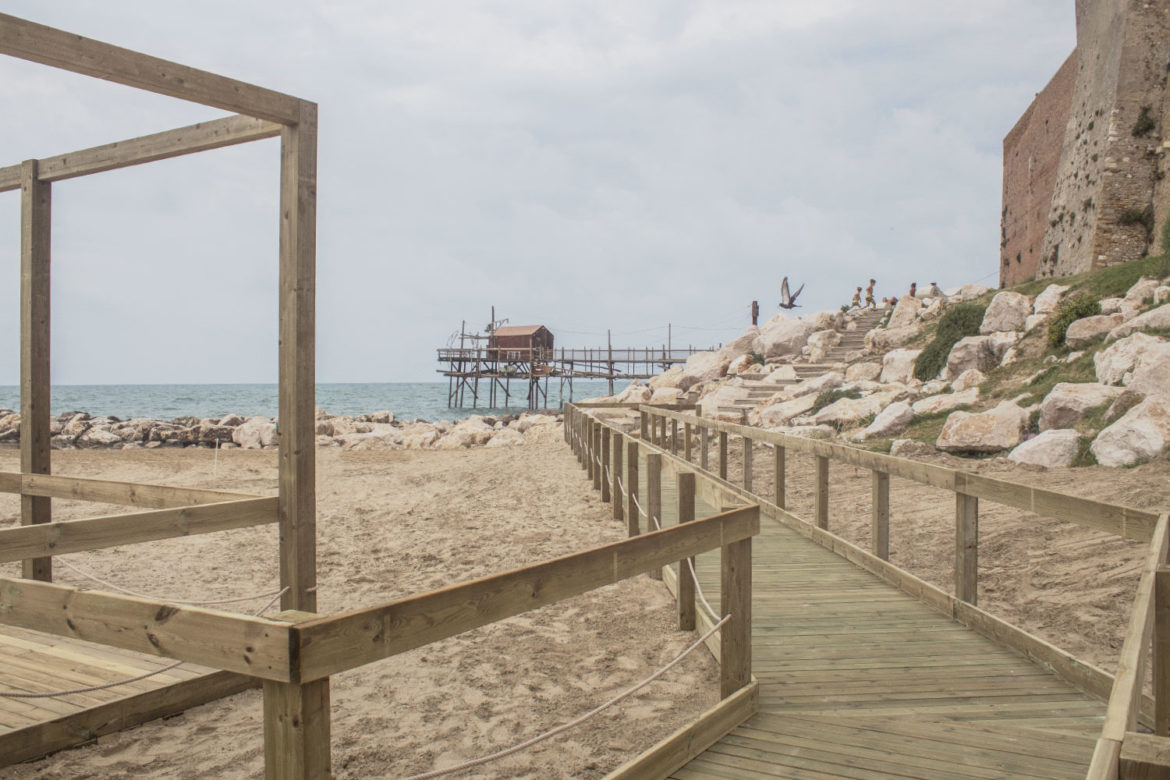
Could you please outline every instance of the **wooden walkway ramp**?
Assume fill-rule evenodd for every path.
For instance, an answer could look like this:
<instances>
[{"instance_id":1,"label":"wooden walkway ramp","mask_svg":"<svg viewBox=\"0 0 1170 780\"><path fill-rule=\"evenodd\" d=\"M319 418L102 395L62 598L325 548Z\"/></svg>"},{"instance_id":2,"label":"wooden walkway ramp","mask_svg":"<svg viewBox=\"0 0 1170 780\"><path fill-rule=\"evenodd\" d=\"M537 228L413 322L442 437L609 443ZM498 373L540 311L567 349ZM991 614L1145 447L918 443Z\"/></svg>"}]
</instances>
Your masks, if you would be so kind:
<instances>
[{"instance_id":1,"label":"wooden walkway ramp","mask_svg":"<svg viewBox=\"0 0 1170 780\"><path fill-rule=\"evenodd\" d=\"M772 519L763 518L761 535L754 540L753 667L760 684L760 712L671 776L677 780L709 780L732 778L911 778L1084 778L1103 721L1106 704L1081 692L1017 654L969 630ZM699 576L710 599L718 592L718 561L699 559Z\"/></svg>"}]
</instances>

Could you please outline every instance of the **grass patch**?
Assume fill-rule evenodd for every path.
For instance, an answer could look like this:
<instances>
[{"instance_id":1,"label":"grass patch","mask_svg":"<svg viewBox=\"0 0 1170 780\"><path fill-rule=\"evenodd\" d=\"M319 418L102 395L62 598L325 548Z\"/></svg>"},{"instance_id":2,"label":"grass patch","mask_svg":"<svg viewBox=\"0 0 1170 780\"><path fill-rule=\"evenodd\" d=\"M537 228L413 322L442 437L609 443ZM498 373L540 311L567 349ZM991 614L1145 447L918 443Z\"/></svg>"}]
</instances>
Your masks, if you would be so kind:
<instances>
[{"instance_id":1,"label":"grass patch","mask_svg":"<svg viewBox=\"0 0 1170 780\"><path fill-rule=\"evenodd\" d=\"M1048 395L1057 383L1076 383L1097 382L1093 360L1094 354L1087 352L1071 362L1060 362L1052 364L1028 384L1018 390L1028 394L1021 401L1021 405L1026 406L1039 402Z\"/></svg>"},{"instance_id":2,"label":"grass patch","mask_svg":"<svg viewBox=\"0 0 1170 780\"><path fill-rule=\"evenodd\" d=\"M899 438L917 440L934 445L938 438L950 414L956 411L969 411L971 407L964 405L955 409L916 416L911 424L903 432Z\"/></svg>"},{"instance_id":3,"label":"grass patch","mask_svg":"<svg viewBox=\"0 0 1170 780\"><path fill-rule=\"evenodd\" d=\"M941 317L932 339L915 361L914 377L922 381L928 381L938 376L945 365L949 354L955 343L967 336L977 335L984 316L986 307L978 304L966 303L949 307Z\"/></svg>"},{"instance_id":4,"label":"grass patch","mask_svg":"<svg viewBox=\"0 0 1170 780\"><path fill-rule=\"evenodd\" d=\"M1071 323L1078 319L1101 314L1100 300L1091 293L1084 291L1080 291L1066 298L1059 306L1056 312L1051 318L1047 327L1047 343L1048 347L1055 349L1065 345L1066 331Z\"/></svg>"},{"instance_id":5,"label":"grass patch","mask_svg":"<svg viewBox=\"0 0 1170 780\"><path fill-rule=\"evenodd\" d=\"M1076 467L1097 465L1097 461L1090 448L1094 438L1090 436L1081 436L1078 440L1078 451L1072 465Z\"/></svg>"},{"instance_id":6,"label":"grass patch","mask_svg":"<svg viewBox=\"0 0 1170 780\"><path fill-rule=\"evenodd\" d=\"M1028 295L1037 295L1053 283L1071 286L1070 294L1076 291L1085 291L1099 298L1121 297L1143 276L1162 279L1170 275L1170 253L1163 255L1152 256L1088 272L1058 279L1038 279L1027 282L1009 289Z\"/></svg>"},{"instance_id":7,"label":"grass patch","mask_svg":"<svg viewBox=\"0 0 1170 780\"><path fill-rule=\"evenodd\" d=\"M805 414L809 415L813 415L835 402L842 399L858 399L862 396L860 390L854 389L847 390L835 389L822 392L817 397L811 410Z\"/></svg>"}]
</instances>

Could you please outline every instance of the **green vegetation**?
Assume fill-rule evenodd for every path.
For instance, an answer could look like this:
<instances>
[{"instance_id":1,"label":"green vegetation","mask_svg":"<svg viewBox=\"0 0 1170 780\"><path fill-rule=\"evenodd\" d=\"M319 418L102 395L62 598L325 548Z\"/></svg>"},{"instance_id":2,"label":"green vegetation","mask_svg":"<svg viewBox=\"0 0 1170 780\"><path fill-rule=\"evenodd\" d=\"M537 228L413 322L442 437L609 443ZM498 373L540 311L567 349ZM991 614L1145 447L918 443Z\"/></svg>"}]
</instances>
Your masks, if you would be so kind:
<instances>
[{"instance_id":1,"label":"green vegetation","mask_svg":"<svg viewBox=\"0 0 1170 780\"><path fill-rule=\"evenodd\" d=\"M1078 452L1072 464L1075 467L1097 465L1097 461L1090 448L1093 441L1093 436L1081 436L1078 440Z\"/></svg>"},{"instance_id":2,"label":"green vegetation","mask_svg":"<svg viewBox=\"0 0 1170 780\"><path fill-rule=\"evenodd\" d=\"M1039 294L1051 284L1056 283L1073 287L1071 292L1084 291L1090 293L1098 299L1124 296L1127 290L1143 276L1161 278L1170 276L1170 254L1130 261L1105 268L1058 279L1036 279L1011 288L1014 291L1033 296Z\"/></svg>"},{"instance_id":3,"label":"green vegetation","mask_svg":"<svg viewBox=\"0 0 1170 780\"><path fill-rule=\"evenodd\" d=\"M1064 345L1066 332L1070 324L1074 321L1081 318L1100 314L1101 310L1099 299L1088 292L1080 292L1071 296L1061 303L1056 312L1049 321L1047 332L1047 343L1049 347L1055 349Z\"/></svg>"},{"instance_id":4,"label":"green vegetation","mask_svg":"<svg viewBox=\"0 0 1170 780\"><path fill-rule=\"evenodd\" d=\"M1020 402L1023 407L1042 401L1051 391L1056 384L1065 383L1083 383L1096 381L1095 369L1092 352L1087 352L1071 362L1059 362L1052 364L1029 382L1023 389L1027 394Z\"/></svg>"},{"instance_id":5,"label":"green vegetation","mask_svg":"<svg viewBox=\"0 0 1170 780\"><path fill-rule=\"evenodd\" d=\"M1151 111L1151 106L1141 106L1139 115L1131 131L1133 137L1143 137L1156 130L1156 122Z\"/></svg>"},{"instance_id":6,"label":"green vegetation","mask_svg":"<svg viewBox=\"0 0 1170 780\"><path fill-rule=\"evenodd\" d=\"M966 404L951 410L916 416L910 426L901 434L899 438L919 440L934 445L940 435L947 419L955 411L970 411L971 407Z\"/></svg>"},{"instance_id":7,"label":"green vegetation","mask_svg":"<svg viewBox=\"0 0 1170 780\"><path fill-rule=\"evenodd\" d=\"M1168 215L1162 226L1161 235L1161 247L1164 254L1170 257L1170 215Z\"/></svg>"},{"instance_id":8,"label":"green vegetation","mask_svg":"<svg viewBox=\"0 0 1170 780\"><path fill-rule=\"evenodd\" d=\"M812 408L808 414L815 414L835 402L844 398L853 399L857 399L861 397L861 390L853 389L847 390L835 389L822 392L817 397Z\"/></svg>"},{"instance_id":9,"label":"green vegetation","mask_svg":"<svg viewBox=\"0 0 1170 780\"><path fill-rule=\"evenodd\" d=\"M1123 211L1119 218L1119 224L1126 226L1131 226L1140 225L1146 230L1147 240L1152 240L1154 232L1155 222L1154 210L1152 204L1144 208L1130 208Z\"/></svg>"},{"instance_id":10,"label":"green vegetation","mask_svg":"<svg viewBox=\"0 0 1170 780\"><path fill-rule=\"evenodd\" d=\"M918 357L915 363L914 377L922 381L929 381L937 376L945 365L948 356L954 344L965 337L977 334L985 313L985 305L966 303L949 307L941 317L933 339Z\"/></svg>"},{"instance_id":11,"label":"green vegetation","mask_svg":"<svg viewBox=\"0 0 1170 780\"><path fill-rule=\"evenodd\" d=\"M752 364L765 365L766 362L764 354L754 353L749 353L749 357Z\"/></svg>"}]
</instances>

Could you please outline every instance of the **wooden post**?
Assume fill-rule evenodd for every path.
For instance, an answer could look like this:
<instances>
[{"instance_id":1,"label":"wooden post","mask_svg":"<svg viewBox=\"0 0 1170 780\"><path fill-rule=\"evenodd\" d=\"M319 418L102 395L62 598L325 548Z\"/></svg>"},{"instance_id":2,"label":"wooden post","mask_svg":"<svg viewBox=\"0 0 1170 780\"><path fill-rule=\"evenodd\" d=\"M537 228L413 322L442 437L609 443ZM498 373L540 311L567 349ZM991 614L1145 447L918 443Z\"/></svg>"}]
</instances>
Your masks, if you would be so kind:
<instances>
[{"instance_id":1,"label":"wooden post","mask_svg":"<svg viewBox=\"0 0 1170 780\"><path fill-rule=\"evenodd\" d=\"M753 442L751 438L745 436L743 439L744 448L743 463L743 483L745 490L751 492L753 484Z\"/></svg>"},{"instance_id":2,"label":"wooden post","mask_svg":"<svg viewBox=\"0 0 1170 780\"><path fill-rule=\"evenodd\" d=\"M661 510L662 504L661 483L662 461L662 455L657 453L648 453L646 457L647 465L647 501L646 506L647 516L647 531L652 532L659 529L655 523L656 517L660 525L662 514ZM662 578L661 570L656 569L649 572L650 578L658 580Z\"/></svg>"},{"instance_id":3,"label":"wooden post","mask_svg":"<svg viewBox=\"0 0 1170 780\"><path fill-rule=\"evenodd\" d=\"M623 495L621 482L623 469L623 457L625 446L625 436L621 433L615 430L612 434L612 455L611 459L612 481L611 486L612 494L613 518L619 522L624 519L625 499Z\"/></svg>"},{"instance_id":4,"label":"wooden post","mask_svg":"<svg viewBox=\"0 0 1170 780\"><path fill-rule=\"evenodd\" d=\"M594 421L592 426L591 443L592 441L591 454L591 462L593 470L592 477L593 485L594 489L600 491L602 481L602 465L600 461L602 436L602 424L598 421Z\"/></svg>"},{"instance_id":5,"label":"wooden post","mask_svg":"<svg viewBox=\"0 0 1170 780\"><path fill-rule=\"evenodd\" d=\"M640 434L643 441L650 441L649 420L649 414L644 410L640 412Z\"/></svg>"},{"instance_id":6,"label":"wooden post","mask_svg":"<svg viewBox=\"0 0 1170 780\"><path fill-rule=\"evenodd\" d=\"M20 448L21 471L26 474L51 474L50 422L50 286L51 264L51 184L39 180L37 160L26 160L21 167L20 351L21 371L20 405L21 409ZM51 523L52 498L21 495L21 525ZM52 581L52 557L41 557L22 561L23 577L47 582Z\"/></svg>"},{"instance_id":7,"label":"wooden post","mask_svg":"<svg viewBox=\"0 0 1170 780\"><path fill-rule=\"evenodd\" d=\"M1156 571L1154 596L1155 602L1155 628L1153 638L1153 689L1155 704L1155 734L1161 737L1170 736L1170 567L1161 564Z\"/></svg>"},{"instance_id":8,"label":"wooden post","mask_svg":"<svg viewBox=\"0 0 1170 780\"><path fill-rule=\"evenodd\" d=\"M282 609L316 612L315 437L315 271L317 160L317 106L311 102L297 101L298 121L281 129L279 357L279 524L281 585L291 588L281 599Z\"/></svg>"},{"instance_id":9,"label":"wooden post","mask_svg":"<svg viewBox=\"0 0 1170 780\"><path fill-rule=\"evenodd\" d=\"M696 624L695 583L692 577L691 570L694 565L694 557L681 559L678 565L677 592L677 603L679 623L679 630L688 631L695 630ZM677 475L677 515L679 525L695 520L696 476L694 472L682 472Z\"/></svg>"},{"instance_id":10,"label":"wooden post","mask_svg":"<svg viewBox=\"0 0 1170 780\"><path fill-rule=\"evenodd\" d=\"M774 449L774 502L779 508L784 509L786 500L786 464L785 460L786 452L784 447L777 445Z\"/></svg>"},{"instance_id":11,"label":"wooden post","mask_svg":"<svg viewBox=\"0 0 1170 780\"><path fill-rule=\"evenodd\" d=\"M752 624L751 606L752 586L752 544L750 538L721 547L721 611L723 616L731 616L730 620L721 628L720 665L721 678L720 697L726 698L748 684L751 678L752 658L751 630Z\"/></svg>"},{"instance_id":12,"label":"wooden post","mask_svg":"<svg viewBox=\"0 0 1170 780\"><path fill-rule=\"evenodd\" d=\"M593 456L594 429L595 421L590 417L586 417L584 430L585 452L587 478L591 481L594 479L595 463Z\"/></svg>"},{"instance_id":13,"label":"wooden post","mask_svg":"<svg viewBox=\"0 0 1170 780\"><path fill-rule=\"evenodd\" d=\"M816 460L816 467L814 511L816 526L822 529L828 529L829 521L829 457L817 455Z\"/></svg>"},{"instance_id":14,"label":"wooden post","mask_svg":"<svg viewBox=\"0 0 1170 780\"><path fill-rule=\"evenodd\" d=\"M693 435L691 423L687 422L684 425L684 457L689 463L692 458L692 437Z\"/></svg>"},{"instance_id":15,"label":"wooden post","mask_svg":"<svg viewBox=\"0 0 1170 780\"><path fill-rule=\"evenodd\" d=\"M628 492L626 513L628 535L632 537L640 534L640 513L638 509L639 479L639 445L638 441L630 440L627 445L627 460L626 483Z\"/></svg>"},{"instance_id":16,"label":"wooden post","mask_svg":"<svg viewBox=\"0 0 1170 780\"><path fill-rule=\"evenodd\" d=\"M718 439L719 443L719 474L720 478L726 480L728 472L728 433L720 430Z\"/></svg>"},{"instance_id":17,"label":"wooden post","mask_svg":"<svg viewBox=\"0 0 1170 780\"><path fill-rule=\"evenodd\" d=\"M700 467L704 470L708 470L709 466L709 429L705 426L700 426Z\"/></svg>"},{"instance_id":18,"label":"wooden post","mask_svg":"<svg viewBox=\"0 0 1170 780\"><path fill-rule=\"evenodd\" d=\"M977 605L978 527L978 498L960 493L956 493L956 545L955 568L955 594L957 598L973 605Z\"/></svg>"},{"instance_id":19,"label":"wooden post","mask_svg":"<svg viewBox=\"0 0 1170 780\"><path fill-rule=\"evenodd\" d=\"M286 683L263 680L264 741L265 747L265 780L317 780L331 777L330 712L329 677L304 684Z\"/></svg>"},{"instance_id":20,"label":"wooden post","mask_svg":"<svg viewBox=\"0 0 1170 780\"><path fill-rule=\"evenodd\" d=\"M612 479L611 458L611 432L609 426L601 425L601 439L600 454L601 458L600 483L601 499L603 503L610 502L611 498L611 483Z\"/></svg>"},{"instance_id":21,"label":"wooden post","mask_svg":"<svg viewBox=\"0 0 1170 780\"><path fill-rule=\"evenodd\" d=\"M889 519L890 515L889 496L889 474L875 469L872 473L872 506L871 545L872 553L883 560L889 560Z\"/></svg>"},{"instance_id":22,"label":"wooden post","mask_svg":"<svg viewBox=\"0 0 1170 780\"><path fill-rule=\"evenodd\" d=\"M671 453L677 456L679 448L679 431L678 420L671 418L671 430L670 439Z\"/></svg>"},{"instance_id":23,"label":"wooden post","mask_svg":"<svg viewBox=\"0 0 1170 780\"><path fill-rule=\"evenodd\" d=\"M592 419L583 411L578 420L578 438L579 458L582 468L586 470L587 476L591 478L591 474L588 456L590 442L589 435L589 426Z\"/></svg>"}]
</instances>

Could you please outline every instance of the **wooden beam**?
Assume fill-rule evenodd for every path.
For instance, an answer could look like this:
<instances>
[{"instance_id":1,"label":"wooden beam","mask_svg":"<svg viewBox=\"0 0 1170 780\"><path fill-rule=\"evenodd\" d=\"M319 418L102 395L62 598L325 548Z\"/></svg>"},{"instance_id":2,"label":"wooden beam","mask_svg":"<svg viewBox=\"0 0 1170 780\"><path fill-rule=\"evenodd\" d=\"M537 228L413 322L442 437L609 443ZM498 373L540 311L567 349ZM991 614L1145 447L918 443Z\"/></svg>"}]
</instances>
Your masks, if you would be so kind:
<instances>
[{"instance_id":1,"label":"wooden beam","mask_svg":"<svg viewBox=\"0 0 1170 780\"><path fill-rule=\"evenodd\" d=\"M317 780L331 777L331 743L330 682L328 677L301 684L266 680L263 686L265 773L266 780ZM314 614L295 611L287 611L275 617L294 624L313 619Z\"/></svg>"},{"instance_id":2,"label":"wooden beam","mask_svg":"<svg viewBox=\"0 0 1170 780\"><path fill-rule=\"evenodd\" d=\"M1137 732L1128 732L1122 742L1118 764L1119 770L1119 777L1128 780L1170 780L1170 738Z\"/></svg>"},{"instance_id":3,"label":"wooden beam","mask_svg":"<svg viewBox=\"0 0 1170 780\"><path fill-rule=\"evenodd\" d=\"M38 161L28 159L21 167L20 344L21 376L20 399L21 416L20 447L22 472L32 474L50 474L51 468L50 428L50 318L51 222L51 185L38 179ZM46 498L21 494L21 526L51 523L51 501ZM22 565L23 577L47 582L52 580L52 560L48 557L26 559Z\"/></svg>"},{"instance_id":4,"label":"wooden beam","mask_svg":"<svg viewBox=\"0 0 1170 780\"><path fill-rule=\"evenodd\" d=\"M627 445L627 461L626 482L628 495L627 500L627 529L629 538L640 534L640 512L638 508L639 478L639 442L631 438Z\"/></svg>"},{"instance_id":5,"label":"wooden beam","mask_svg":"<svg viewBox=\"0 0 1170 780\"><path fill-rule=\"evenodd\" d=\"M591 459L593 466L593 473L592 480L594 489L600 491L603 478L603 464L601 460L602 450L602 431L604 426L599 422L595 421L593 426L591 438L592 440L591 455Z\"/></svg>"},{"instance_id":6,"label":"wooden beam","mask_svg":"<svg viewBox=\"0 0 1170 780\"><path fill-rule=\"evenodd\" d=\"M872 510L871 533L871 548L874 555L884 560L889 560L889 530L890 508L889 488L890 482L888 473L875 470L872 474Z\"/></svg>"},{"instance_id":7,"label":"wooden beam","mask_svg":"<svg viewBox=\"0 0 1170 780\"><path fill-rule=\"evenodd\" d=\"M315 286L317 150L317 115L315 103L298 102L294 125L284 127L281 136L279 331L279 430L280 564L281 584L290 588L281 601L282 608L316 612L315 433Z\"/></svg>"},{"instance_id":8,"label":"wooden beam","mask_svg":"<svg viewBox=\"0 0 1170 780\"><path fill-rule=\"evenodd\" d=\"M774 502L779 508L784 509L786 505L786 452L785 447L777 445L774 448Z\"/></svg>"},{"instance_id":9,"label":"wooden beam","mask_svg":"<svg viewBox=\"0 0 1170 780\"><path fill-rule=\"evenodd\" d=\"M0 563L42 556L57 555L176 537L201 534L276 522L277 498L253 498L215 504L123 514L29 526L0 529Z\"/></svg>"},{"instance_id":10,"label":"wooden beam","mask_svg":"<svg viewBox=\"0 0 1170 780\"><path fill-rule=\"evenodd\" d=\"M730 616L730 620L720 629L720 656L721 698L727 698L751 682L752 652L751 632L752 622L751 602L752 598L752 542L750 536L722 547L721 557L721 612L723 616ZM759 508L753 506L747 510L755 514L758 522Z\"/></svg>"},{"instance_id":11,"label":"wooden beam","mask_svg":"<svg viewBox=\"0 0 1170 780\"><path fill-rule=\"evenodd\" d=\"M1153 654L1153 687L1155 706L1155 722L1154 733L1163 737L1170 736L1170 568L1161 564L1156 571L1154 603L1155 619Z\"/></svg>"},{"instance_id":12,"label":"wooden beam","mask_svg":"<svg viewBox=\"0 0 1170 780\"><path fill-rule=\"evenodd\" d=\"M703 470L707 470L709 466L709 429L700 423L700 466Z\"/></svg>"},{"instance_id":13,"label":"wooden beam","mask_svg":"<svg viewBox=\"0 0 1170 780\"><path fill-rule=\"evenodd\" d=\"M600 453L601 457L600 482L600 498L603 503L611 502L611 486L612 478L611 455L611 429L605 425L601 430L601 440Z\"/></svg>"},{"instance_id":14,"label":"wooden beam","mask_svg":"<svg viewBox=\"0 0 1170 780\"><path fill-rule=\"evenodd\" d=\"M186 606L180 607L161 601L89 591L56 584L6 578L0 578L0 623L204 665L267 679L288 681L292 673L288 626L272 620Z\"/></svg>"},{"instance_id":15,"label":"wooden beam","mask_svg":"<svg viewBox=\"0 0 1170 780\"><path fill-rule=\"evenodd\" d=\"M46 475L24 474L21 478L20 492L25 495L51 497L154 509L171 508L261 497L256 495L223 491L187 488Z\"/></svg>"},{"instance_id":16,"label":"wooden beam","mask_svg":"<svg viewBox=\"0 0 1170 780\"><path fill-rule=\"evenodd\" d=\"M646 497L646 527L648 532L654 532L661 522L662 514L662 471L663 455L658 453L648 453L646 457L647 474L646 481L647 486ZM646 573L653 579L661 580L662 574L660 569L652 569Z\"/></svg>"},{"instance_id":17,"label":"wooden beam","mask_svg":"<svg viewBox=\"0 0 1170 780\"><path fill-rule=\"evenodd\" d=\"M821 455L816 455L814 498L814 520L817 527L821 529L829 529L829 457Z\"/></svg>"},{"instance_id":18,"label":"wooden beam","mask_svg":"<svg viewBox=\"0 0 1170 780\"><path fill-rule=\"evenodd\" d=\"M743 457L743 484L745 489L749 491L753 490L753 440L749 437L744 436L743 441L744 450Z\"/></svg>"},{"instance_id":19,"label":"wooden beam","mask_svg":"<svg viewBox=\"0 0 1170 780\"><path fill-rule=\"evenodd\" d=\"M696 626L695 583L690 571L694 564L694 557L684 557L678 564L676 603L678 612L679 630L692 631ZM677 516L679 525L695 521L696 477L694 472L687 471L676 475Z\"/></svg>"},{"instance_id":20,"label":"wooden beam","mask_svg":"<svg viewBox=\"0 0 1170 780\"><path fill-rule=\"evenodd\" d=\"M718 453L719 457L718 464L718 474L721 479L726 480L728 473L728 433L720 430L718 440Z\"/></svg>"},{"instance_id":21,"label":"wooden beam","mask_svg":"<svg viewBox=\"0 0 1170 780\"><path fill-rule=\"evenodd\" d=\"M955 493L955 548L954 571L955 595L959 600L972 604L977 604L978 582L978 499L961 493Z\"/></svg>"},{"instance_id":22,"label":"wooden beam","mask_svg":"<svg viewBox=\"0 0 1170 780\"><path fill-rule=\"evenodd\" d=\"M281 125L252 117L237 115L180 128L46 158L39 160L37 176L41 182L53 182L253 141L279 136ZM20 188L20 166L0 167L0 192Z\"/></svg>"},{"instance_id":23,"label":"wooden beam","mask_svg":"<svg viewBox=\"0 0 1170 780\"><path fill-rule=\"evenodd\" d=\"M657 531L546 562L381 605L303 623L292 628L301 663L301 683L363 665L610 584L658 568L686 557L740 542L759 532L758 508L748 507Z\"/></svg>"},{"instance_id":24,"label":"wooden beam","mask_svg":"<svg viewBox=\"0 0 1170 780\"><path fill-rule=\"evenodd\" d=\"M301 121L301 101L294 97L250 84L70 33L0 12L0 53L160 94L284 124L294 124Z\"/></svg>"},{"instance_id":25,"label":"wooden beam","mask_svg":"<svg viewBox=\"0 0 1170 780\"><path fill-rule=\"evenodd\" d=\"M611 446L612 452L611 459L612 483L611 487L613 495L612 503L613 519L619 522L624 520L625 497L622 492L622 487L621 483L623 472L625 441L625 437L620 431L614 430L611 435Z\"/></svg>"},{"instance_id":26,"label":"wooden beam","mask_svg":"<svg viewBox=\"0 0 1170 780\"><path fill-rule=\"evenodd\" d=\"M688 421L684 426L684 459L688 461L688 462L692 460L692 452L693 446L692 442L693 434L692 424Z\"/></svg>"},{"instance_id":27,"label":"wooden beam","mask_svg":"<svg viewBox=\"0 0 1170 780\"><path fill-rule=\"evenodd\" d=\"M1119 780L1119 762L1121 750L1121 740L1102 737L1098 738L1085 780Z\"/></svg>"}]
</instances>

